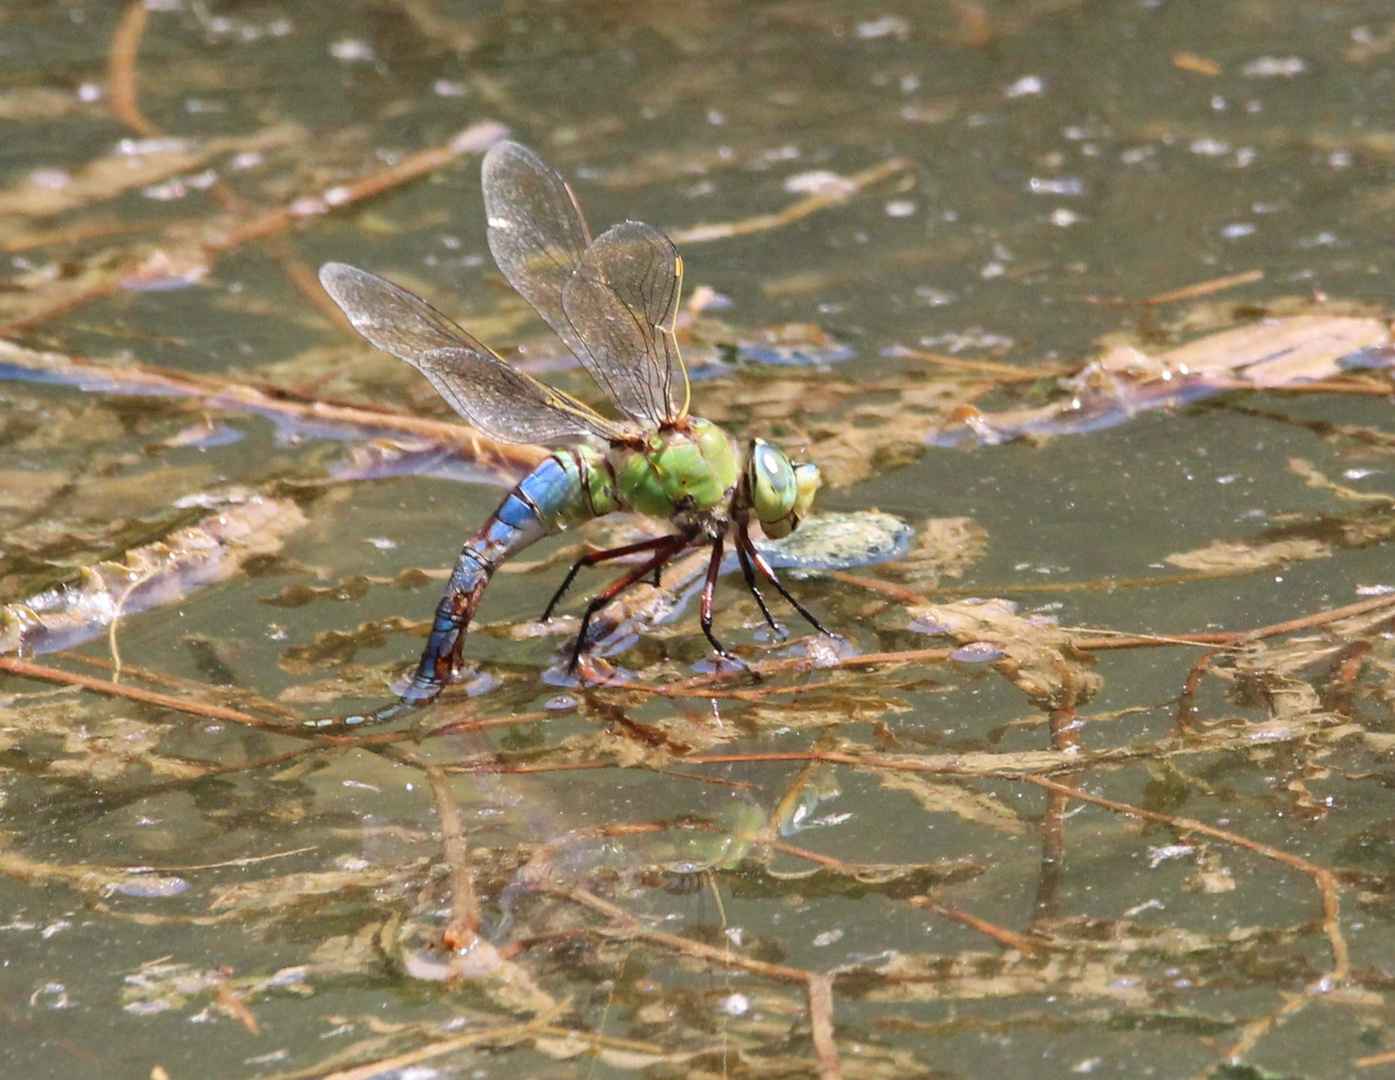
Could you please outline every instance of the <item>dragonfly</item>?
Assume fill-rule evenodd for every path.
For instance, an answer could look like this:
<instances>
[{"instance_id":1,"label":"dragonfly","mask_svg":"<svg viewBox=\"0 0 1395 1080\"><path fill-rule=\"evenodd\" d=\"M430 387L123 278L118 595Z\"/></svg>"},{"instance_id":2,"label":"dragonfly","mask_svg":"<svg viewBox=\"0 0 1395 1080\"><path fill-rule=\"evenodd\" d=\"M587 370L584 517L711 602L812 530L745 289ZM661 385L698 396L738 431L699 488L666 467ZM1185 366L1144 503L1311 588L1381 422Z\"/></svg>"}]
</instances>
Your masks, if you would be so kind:
<instances>
[{"instance_id":1,"label":"dragonfly","mask_svg":"<svg viewBox=\"0 0 1395 1080\"><path fill-rule=\"evenodd\" d=\"M585 607L567 671L574 676L594 615L613 599L691 548L712 548L701 593L699 625L719 658L746 667L713 633L714 592L728 541L734 546L745 582L775 634L783 633L769 610L756 576L773 586L818 632L832 636L784 586L750 537L754 523L772 540L790 534L809 510L821 481L816 464L795 462L777 446L756 437L743 448L716 423L690 415L690 384L675 335L684 265L671 239L651 226L626 220L592 240L575 195L562 177L533 150L506 140L490 148L482 164L488 243L500 271L579 361L621 416L615 420L512 366L420 297L376 275L343 263L328 263L319 271L322 285L363 338L415 367L466 422L495 440L557 447L511 490L459 553L414 676L399 697L413 704L433 700L461 672L464 639L493 574L507 560L541 539L597 517L625 510L664 520L670 531L658 536L577 558L541 616L547 621L581 570L623 557L638 560L629 571L596 594Z\"/></svg>"}]
</instances>

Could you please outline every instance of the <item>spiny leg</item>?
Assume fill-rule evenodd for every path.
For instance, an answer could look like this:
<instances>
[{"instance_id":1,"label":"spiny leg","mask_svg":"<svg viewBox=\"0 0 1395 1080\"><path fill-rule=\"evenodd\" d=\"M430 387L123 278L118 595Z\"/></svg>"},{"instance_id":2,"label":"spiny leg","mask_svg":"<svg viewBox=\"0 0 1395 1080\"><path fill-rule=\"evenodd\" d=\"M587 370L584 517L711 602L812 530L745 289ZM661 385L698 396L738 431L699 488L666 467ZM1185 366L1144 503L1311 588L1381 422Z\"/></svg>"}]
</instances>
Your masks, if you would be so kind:
<instances>
[{"instance_id":1,"label":"spiny leg","mask_svg":"<svg viewBox=\"0 0 1395 1080\"><path fill-rule=\"evenodd\" d=\"M747 588L756 599L763 616L778 640L783 640L787 632L774 618L756 581L750 558L742 541L745 536L744 526L739 532L736 548L740 565Z\"/></svg>"},{"instance_id":2,"label":"spiny leg","mask_svg":"<svg viewBox=\"0 0 1395 1080\"><path fill-rule=\"evenodd\" d=\"M712 629L714 609L715 586L720 573L725 538L718 536L712 542L712 552L701 593L700 614L700 627L719 658L733 662L752 674L756 674L743 659L728 651L716 637Z\"/></svg>"},{"instance_id":3,"label":"spiny leg","mask_svg":"<svg viewBox=\"0 0 1395 1080\"><path fill-rule=\"evenodd\" d=\"M745 548L747 554L756 568L779 592L804 619L820 633L835 638L840 636L826 629L811 612L790 593L776 575L773 569L755 547L744 529L738 534L738 545Z\"/></svg>"},{"instance_id":4,"label":"spiny leg","mask_svg":"<svg viewBox=\"0 0 1395 1080\"><path fill-rule=\"evenodd\" d=\"M642 580L652 572L656 571L692 542L690 538L682 535L674 535L661 538L659 543L653 545L655 553L651 558L608 586L589 602L582 618L580 628L568 667L568 673L574 672L585 644L591 620L598 611L622 592Z\"/></svg>"},{"instance_id":5,"label":"spiny leg","mask_svg":"<svg viewBox=\"0 0 1395 1080\"><path fill-rule=\"evenodd\" d=\"M643 552L656 550L667 544L673 537L663 536L615 548L589 553L576 560L561 584L548 603L541 617L541 621L547 621L579 572L583 569L608 561ZM658 586L658 567L655 567L655 585Z\"/></svg>"}]
</instances>

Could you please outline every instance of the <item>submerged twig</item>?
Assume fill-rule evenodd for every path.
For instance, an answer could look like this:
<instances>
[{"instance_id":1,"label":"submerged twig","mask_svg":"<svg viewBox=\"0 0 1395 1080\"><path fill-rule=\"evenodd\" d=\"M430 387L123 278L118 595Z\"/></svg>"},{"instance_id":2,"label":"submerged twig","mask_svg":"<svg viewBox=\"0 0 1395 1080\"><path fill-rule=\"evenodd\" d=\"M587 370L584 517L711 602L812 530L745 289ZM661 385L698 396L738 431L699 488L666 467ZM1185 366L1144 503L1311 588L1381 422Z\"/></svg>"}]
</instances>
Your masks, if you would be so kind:
<instances>
[{"instance_id":1,"label":"submerged twig","mask_svg":"<svg viewBox=\"0 0 1395 1080\"><path fill-rule=\"evenodd\" d=\"M790 224L827 207L844 202L864 188L912 167L912 163L906 159L894 158L855 174L832 190L816 193L798 201L781 210L724 223L706 223L670 231L670 238L677 244L691 244L732 238L772 230Z\"/></svg>"},{"instance_id":2,"label":"submerged twig","mask_svg":"<svg viewBox=\"0 0 1395 1080\"><path fill-rule=\"evenodd\" d=\"M451 917L443 932L443 943L452 951L465 951L479 943L480 912L474 889L473 877L464 830L446 771L438 764L428 764L424 769L431 788L441 832L441 841L445 860L450 870L451 900Z\"/></svg>"},{"instance_id":3,"label":"submerged twig","mask_svg":"<svg viewBox=\"0 0 1395 1080\"><path fill-rule=\"evenodd\" d=\"M113 35L108 64L109 95L113 112L128 127L143 137L150 138L159 134L159 130L146 119L139 108L136 71L136 62L139 46L149 19L149 9L144 0L133 0L127 6Z\"/></svg>"},{"instance_id":4,"label":"submerged twig","mask_svg":"<svg viewBox=\"0 0 1395 1080\"><path fill-rule=\"evenodd\" d=\"M833 1032L832 975L741 956L726 948L720 948L680 936L650 929L628 912L582 888L550 885L538 886L538 891L585 907L605 917L610 924L599 931L610 936L644 941L684 955L780 981L805 987L810 1013L812 1035L819 1061L819 1074L822 1080L834 1080L841 1077L841 1065Z\"/></svg>"},{"instance_id":5,"label":"submerged twig","mask_svg":"<svg viewBox=\"0 0 1395 1080\"><path fill-rule=\"evenodd\" d=\"M1089 296L1085 298L1088 302L1102 306L1125 307L1154 307L1178 301L1193 299L1261 281L1265 277L1263 269L1254 269L1234 274L1211 279L1150 296L1141 300L1132 300L1111 297Z\"/></svg>"},{"instance_id":6,"label":"submerged twig","mask_svg":"<svg viewBox=\"0 0 1395 1080\"><path fill-rule=\"evenodd\" d=\"M464 154L482 151L504 136L507 130L497 122L485 121L466 128L443 145L418 152L377 173L346 184L336 185L316 194L298 197L277 209L218 228L200 242L173 244L161 253L160 267L172 261L185 266L210 267L221 257L250 242L280 233L307 219L336 212L444 167ZM108 272L101 280L0 325L0 336L14 335L127 288L132 283L165 276L163 271L141 258Z\"/></svg>"},{"instance_id":7,"label":"submerged twig","mask_svg":"<svg viewBox=\"0 0 1395 1080\"><path fill-rule=\"evenodd\" d=\"M203 375L146 365L113 365L50 352L39 352L0 340L0 365L38 374L54 381L119 394L193 398L200 409L246 411L321 434L339 431L358 440L388 435L405 436L433 443L487 469L494 469L511 478L524 474L546 456L547 451L536 446L496 443L460 422L432 420L383 405L329 403L290 391L228 376Z\"/></svg>"},{"instance_id":8,"label":"submerged twig","mask_svg":"<svg viewBox=\"0 0 1395 1080\"><path fill-rule=\"evenodd\" d=\"M284 728L284 722L264 719L245 712L216 705L188 700L123 684L111 682L7 656L0 656L0 670L31 679L77 687L109 696L150 704L180 712L262 728Z\"/></svg>"}]
</instances>

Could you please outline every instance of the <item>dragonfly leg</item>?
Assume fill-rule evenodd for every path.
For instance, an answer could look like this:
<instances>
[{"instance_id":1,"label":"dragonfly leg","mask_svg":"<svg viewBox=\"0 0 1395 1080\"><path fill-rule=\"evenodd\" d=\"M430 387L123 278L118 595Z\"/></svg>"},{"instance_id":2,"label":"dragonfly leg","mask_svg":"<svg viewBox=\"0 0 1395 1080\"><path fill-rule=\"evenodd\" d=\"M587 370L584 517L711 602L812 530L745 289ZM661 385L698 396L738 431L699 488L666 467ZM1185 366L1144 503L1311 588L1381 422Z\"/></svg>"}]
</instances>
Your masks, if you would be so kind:
<instances>
[{"instance_id":1,"label":"dragonfly leg","mask_svg":"<svg viewBox=\"0 0 1395 1080\"><path fill-rule=\"evenodd\" d=\"M664 546L672 537L663 536L615 548L588 553L575 561L560 586L546 606L540 621L547 621L579 572L583 569L608 561L643 552L656 550ZM656 566L654 570L654 585L659 586L658 575L660 567Z\"/></svg>"},{"instance_id":2,"label":"dragonfly leg","mask_svg":"<svg viewBox=\"0 0 1395 1080\"><path fill-rule=\"evenodd\" d=\"M738 537L738 546L744 547L746 554L759 572L810 625L826 636L836 638L840 636L825 628L813 614L790 593L776 575L774 570L756 548L746 533L742 531Z\"/></svg>"},{"instance_id":3,"label":"dragonfly leg","mask_svg":"<svg viewBox=\"0 0 1395 1080\"><path fill-rule=\"evenodd\" d=\"M759 675L753 671L743 659L727 650L716 637L712 628L714 609L715 586L720 572L725 538L718 536L713 540L712 551L701 594L700 613L700 627L719 658L733 662L759 679Z\"/></svg>"},{"instance_id":4,"label":"dragonfly leg","mask_svg":"<svg viewBox=\"0 0 1395 1080\"><path fill-rule=\"evenodd\" d=\"M746 549L747 542L744 526L739 529L736 547L739 561L745 582L748 589L756 599L763 616L778 640L784 640L788 632L775 620L757 583L751 561Z\"/></svg>"},{"instance_id":5,"label":"dragonfly leg","mask_svg":"<svg viewBox=\"0 0 1395 1080\"><path fill-rule=\"evenodd\" d=\"M582 617L579 631L568 668L569 673L574 672L585 644L591 620L598 611L622 592L660 568L691 543L690 538L682 535L671 535L660 538L657 543L643 542L650 545L655 553L651 558L608 586L590 601Z\"/></svg>"}]
</instances>

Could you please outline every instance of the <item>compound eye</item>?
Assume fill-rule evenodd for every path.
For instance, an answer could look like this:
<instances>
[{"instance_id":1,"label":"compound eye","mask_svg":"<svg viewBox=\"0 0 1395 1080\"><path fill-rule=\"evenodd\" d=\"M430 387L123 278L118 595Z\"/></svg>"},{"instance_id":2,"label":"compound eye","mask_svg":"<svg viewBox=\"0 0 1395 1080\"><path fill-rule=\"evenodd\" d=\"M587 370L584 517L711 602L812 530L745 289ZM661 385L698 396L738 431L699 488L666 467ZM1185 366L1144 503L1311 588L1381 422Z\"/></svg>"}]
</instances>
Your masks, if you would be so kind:
<instances>
[{"instance_id":1,"label":"compound eye","mask_svg":"<svg viewBox=\"0 0 1395 1080\"><path fill-rule=\"evenodd\" d=\"M785 536L794 528L794 511L799 495L798 479L793 465L782 451L758 438L751 444L748 463L747 480L751 506L766 535L773 539Z\"/></svg>"},{"instance_id":2,"label":"compound eye","mask_svg":"<svg viewBox=\"0 0 1395 1080\"><path fill-rule=\"evenodd\" d=\"M755 440L751 449L749 472L751 496L757 518L764 524L781 520L793 509L799 493L794 467L783 452L762 440Z\"/></svg>"}]
</instances>

